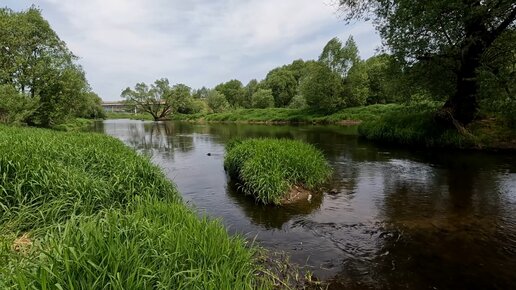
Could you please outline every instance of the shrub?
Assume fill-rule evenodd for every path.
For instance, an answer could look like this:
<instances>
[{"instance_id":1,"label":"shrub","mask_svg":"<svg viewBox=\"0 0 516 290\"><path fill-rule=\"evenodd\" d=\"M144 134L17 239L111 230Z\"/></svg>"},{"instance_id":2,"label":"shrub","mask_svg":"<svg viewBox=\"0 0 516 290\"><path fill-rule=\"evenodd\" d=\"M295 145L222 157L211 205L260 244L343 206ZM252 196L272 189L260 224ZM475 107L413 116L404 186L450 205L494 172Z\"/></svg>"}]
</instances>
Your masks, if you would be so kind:
<instances>
[{"instance_id":1,"label":"shrub","mask_svg":"<svg viewBox=\"0 0 516 290\"><path fill-rule=\"evenodd\" d=\"M215 113L220 113L226 111L230 108L230 105L225 96L221 93L216 90L212 90L208 93L207 102L207 103L210 109Z\"/></svg>"},{"instance_id":2,"label":"shrub","mask_svg":"<svg viewBox=\"0 0 516 290\"><path fill-rule=\"evenodd\" d=\"M296 95L291 101L288 107L292 109L304 109L307 107L306 100L302 95Z\"/></svg>"},{"instance_id":3,"label":"shrub","mask_svg":"<svg viewBox=\"0 0 516 290\"><path fill-rule=\"evenodd\" d=\"M9 124L18 123L22 121L27 117L32 114L35 110L39 101L38 98L32 99L20 93L13 87L9 85L0 85L0 123Z\"/></svg>"},{"instance_id":4,"label":"shrub","mask_svg":"<svg viewBox=\"0 0 516 290\"><path fill-rule=\"evenodd\" d=\"M343 96L343 86L341 77L324 64L318 63L314 64L311 72L303 81L301 85L301 93L305 98L308 106L315 110L320 110L328 112L334 112L346 106Z\"/></svg>"},{"instance_id":5,"label":"shrub","mask_svg":"<svg viewBox=\"0 0 516 290\"><path fill-rule=\"evenodd\" d=\"M300 141L281 139L249 139L242 141L237 140L229 143L226 148L226 154L224 164L225 168L231 177L238 179L242 184L242 190L247 194L253 195L257 200L265 204L279 204L293 186L300 186L309 190L314 190L323 184L331 174L331 170L322 153L311 145Z\"/></svg>"},{"instance_id":6,"label":"shrub","mask_svg":"<svg viewBox=\"0 0 516 290\"><path fill-rule=\"evenodd\" d=\"M274 107L274 98L272 92L272 90L268 89L259 89L258 91L253 94L251 98L252 106L254 108L260 108L262 109Z\"/></svg>"}]
</instances>

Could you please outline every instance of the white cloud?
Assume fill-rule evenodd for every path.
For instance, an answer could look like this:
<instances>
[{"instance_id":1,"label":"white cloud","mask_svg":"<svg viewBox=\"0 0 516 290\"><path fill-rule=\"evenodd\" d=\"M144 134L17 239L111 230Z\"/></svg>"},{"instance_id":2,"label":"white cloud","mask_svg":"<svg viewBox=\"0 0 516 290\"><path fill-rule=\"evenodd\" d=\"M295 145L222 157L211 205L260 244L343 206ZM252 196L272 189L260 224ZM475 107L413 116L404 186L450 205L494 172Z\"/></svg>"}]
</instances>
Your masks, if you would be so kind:
<instances>
[{"instance_id":1,"label":"white cloud","mask_svg":"<svg viewBox=\"0 0 516 290\"><path fill-rule=\"evenodd\" d=\"M80 57L92 87L106 100L118 99L121 89L141 81L150 82L158 78L167 77L172 82L183 82L193 87L212 86L220 82L234 78L246 81L252 78L262 79L273 66L285 64L299 58L309 59L317 57L325 43L335 35L345 39L350 33L354 35L364 57L370 56L380 41L369 24L359 24L349 28L335 16L335 7L328 5L326 0L220 0L216 1L202 0L155 0L151 1L139 0L43 0L38 3L43 10L43 14L74 53Z\"/></svg>"}]
</instances>

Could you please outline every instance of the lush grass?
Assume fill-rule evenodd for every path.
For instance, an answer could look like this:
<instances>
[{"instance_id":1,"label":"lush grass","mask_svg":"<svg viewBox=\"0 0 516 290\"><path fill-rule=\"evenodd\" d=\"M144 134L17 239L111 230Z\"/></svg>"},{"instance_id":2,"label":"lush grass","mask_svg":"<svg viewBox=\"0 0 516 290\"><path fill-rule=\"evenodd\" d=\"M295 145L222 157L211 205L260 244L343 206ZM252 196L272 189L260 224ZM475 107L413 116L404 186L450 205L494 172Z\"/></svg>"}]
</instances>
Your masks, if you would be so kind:
<instances>
[{"instance_id":1,"label":"lush grass","mask_svg":"<svg viewBox=\"0 0 516 290\"><path fill-rule=\"evenodd\" d=\"M373 105L369 106L348 108L332 114L304 109L273 108L263 109L242 109L221 113L217 113L204 115L200 114L190 115L175 115L172 119L181 120L196 121L219 122L237 122L260 123L306 123L333 124L345 121L360 121L376 119L394 110L399 109L403 105L393 104L385 105Z\"/></svg>"},{"instance_id":2,"label":"lush grass","mask_svg":"<svg viewBox=\"0 0 516 290\"><path fill-rule=\"evenodd\" d=\"M381 142L404 145L431 147L445 147L471 149L512 149L516 148L516 132L505 125L501 122L495 119L484 119L475 122L466 127L464 131L460 132L453 127L443 125L436 121L435 114L441 104L426 103L402 107L392 111L378 119L375 119L364 122L358 127L359 134L367 139Z\"/></svg>"},{"instance_id":3,"label":"lush grass","mask_svg":"<svg viewBox=\"0 0 516 290\"><path fill-rule=\"evenodd\" d=\"M32 128L14 128L0 126L0 288L77 289L247 289L271 286L268 279L255 275L261 270L255 260L255 249L247 247L241 237L230 238L220 222L198 217L195 212L183 205L175 188L155 165L115 139L104 135L87 133L68 133Z\"/></svg>"},{"instance_id":4,"label":"lush grass","mask_svg":"<svg viewBox=\"0 0 516 290\"><path fill-rule=\"evenodd\" d=\"M111 112L107 112L106 115L107 119L123 119L142 120L149 120L153 121L154 120L151 114L145 113L139 113L135 114L131 113L121 113Z\"/></svg>"},{"instance_id":5,"label":"lush grass","mask_svg":"<svg viewBox=\"0 0 516 290\"><path fill-rule=\"evenodd\" d=\"M92 125L94 121L94 120L90 119L78 118L74 118L62 124L56 125L52 127L52 129L60 131L65 131L69 132L76 131L74 132L88 130Z\"/></svg>"},{"instance_id":6,"label":"lush grass","mask_svg":"<svg viewBox=\"0 0 516 290\"><path fill-rule=\"evenodd\" d=\"M227 145L224 165L230 176L238 179L242 184L242 188L245 193L252 195L259 201L266 204L281 204L281 201L293 186L301 186L309 190L314 190L326 181L331 174L331 170L322 153L311 145L299 141L282 139L248 139L246 140L234 140Z\"/></svg>"}]
</instances>

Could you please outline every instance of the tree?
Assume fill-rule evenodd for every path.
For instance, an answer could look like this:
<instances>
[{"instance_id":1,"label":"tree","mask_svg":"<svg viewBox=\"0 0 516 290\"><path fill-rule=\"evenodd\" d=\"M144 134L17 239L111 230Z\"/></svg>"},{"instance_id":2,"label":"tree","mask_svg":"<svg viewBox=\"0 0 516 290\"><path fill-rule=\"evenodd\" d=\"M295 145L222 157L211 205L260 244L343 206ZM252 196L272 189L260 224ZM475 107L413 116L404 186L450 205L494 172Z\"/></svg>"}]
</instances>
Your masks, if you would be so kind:
<instances>
[{"instance_id":1,"label":"tree","mask_svg":"<svg viewBox=\"0 0 516 290\"><path fill-rule=\"evenodd\" d=\"M191 88L184 84L175 84L170 90L168 100L171 106L171 113L175 113L188 114L195 113L196 109L195 108L194 99L191 94Z\"/></svg>"},{"instance_id":2,"label":"tree","mask_svg":"<svg viewBox=\"0 0 516 290\"><path fill-rule=\"evenodd\" d=\"M64 121L78 112L87 100L85 96L91 89L86 79L84 72L80 66L75 63L77 59L61 40L42 16L40 11L34 6L25 11L15 12L6 8L0 8L0 85L7 85L19 92L18 96L22 104L27 96L37 103L37 109L25 118L26 123L42 126L51 126Z\"/></svg>"},{"instance_id":3,"label":"tree","mask_svg":"<svg viewBox=\"0 0 516 290\"><path fill-rule=\"evenodd\" d=\"M268 73L264 82L265 87L271 89L275 102L275 107L286 107L290 102L292 98L296 95L297 91L297 82L292 72L285 67L281 67L272 70Z\"/></svg>"},{"instance_id":4,"label":"tree","mask_svg":"<svg viewBox=\"0 0 516 290\"><path fill-rule=\"evenodd\" d=\"M246 91L243 104L243 107L247 108L251 108L252 106L252 97L255 92L257 92L260 87L260 83L255 79L251 79L245 87L245 91Z\"/></svg>"},{"instance_id":5,"label":"tree","mask_svg":"<svg viewBox=\"0 0 516 290\"><path fill-rule=\"evenodd\" d=\"M230 108L230 105L225 96L218 91L216 90L210 90L208 94L207 101L207 103L209 107L212 111L216 113L220 113L226 111Z\"/></svg>"},{"instance_id":6,"label":"tree","mask_svg":"<svg viewBox=\"0 0 516 290\"><path fill-rule=\"evenodd\" d=\"M336 37L330 40L325 46L319 58L319 62L323 63L329 67L332 71L337 73L341 75L342 77L346 77L348 73L352 66L356 64L360 59L358 55L358 49L354 40L351 35L346 42L347 43L343 46L341 41Z\"/></svg>"},{"instance_id":7,"label":"tree","mask_svg":"<svg viewBox=\"0 0 516 290\"><path fill-rule=\"evenodd\" d=\"M347 106L343 95L342 79L338 73L334 72L327 66L321 63L317 63L317 65L314 65L311 72L303 81L301 85L301 94L305 97L307 105L311 108L317 110L321 110L327 112L332 112Z\"/></svg>"},{"instance_id":8,"label":"tree","mask_svg":"<svg viewBox=\"0 0 516 290\"><path fill-rule=\"evenodd\" d=\"M303 109L307 107L306 101L304 97L302 95L298 94L292 99L288 107L292 109Z\"/></svg>"},{"instance_id":9,"label":"tree","mask_svg":"<svg viewBox=\"0 0 516 290\"><path fill-rule=\"evenodd\" d=\"M370 93L369 82L367 67L365 62L360 61L354 64L349 71L344 83L344 92L346 103L348 107L365 105L368 97Z\"/></svg>"},{"instance_id":10,"label":"tree","mask_svg":"<svg viewBox=\"0 0 516 290\"><path fill-rule=\"evenodd\" d=\"M515 27L516 11L516 3L512 0L452 0L448 1L434 0L423 1L405 0L371 0L367 1L339 0L340 6L347 20L373 17L378 30L388 46L398 58L408 63L412 63L426 59L439 58L450 59L454 64L453 71L456 76L456 88L455 93L450 95L440 113L440 119L452 121L457 127L457 123L468 124L476 117L479 108L478 104L479 86L478 71L482 64L482 58L499 38L507 31Z\"/></svg>"},{"instance_id":11,"label":"tree","mask_svg":"<svg viewBox=\"0 0 516 290\"><path fill-rule=\"evenodd\" d=\"M208 95L209 91L209 89L203 86L201 89L194 90L192 93L192 96L197 99L206 99Z\"/></svg>"},{"instance_id":12,"label":"tree","mask_svg":"<svg viewBox=\"0 0 516 290\"><path fill-rule=\"evenodd\" d=\"M230 81L218 85L214 88L216 90L225 96L229 104L234 108L239 107L243 107L244 99L246 93L242 83L238 80L230 80Z\"/></svg>"},{"instance_id":13,"label":"tree","mask_svg":"<svg viewBox=\"0 0 516 290\"><path fill-rule=\"evenodd\" d=\"M272 92L272 90L268 89L259 89L258 91L253 94L251 99L252 101L252 107L255 108L260 108L262 109L274 107L274 98Z\"/></svg>"},{"instance_id":14,"label":"tree","mask_svg":"<svg viewBox=\"0 0 516 290\"><path fill-rule=\"evenodd\" d=\"M172 103L172 88L170 87L168 79L158 79L150 86L144 83L137 83L133 89L128 87L121 93L121 97L125 99L128 104L135 105L140 110L151 114L155 121L157 121L165 118L172 113L174 107ZM176 108L180 105L175 104Z\"/></svg>"}]
</instances>

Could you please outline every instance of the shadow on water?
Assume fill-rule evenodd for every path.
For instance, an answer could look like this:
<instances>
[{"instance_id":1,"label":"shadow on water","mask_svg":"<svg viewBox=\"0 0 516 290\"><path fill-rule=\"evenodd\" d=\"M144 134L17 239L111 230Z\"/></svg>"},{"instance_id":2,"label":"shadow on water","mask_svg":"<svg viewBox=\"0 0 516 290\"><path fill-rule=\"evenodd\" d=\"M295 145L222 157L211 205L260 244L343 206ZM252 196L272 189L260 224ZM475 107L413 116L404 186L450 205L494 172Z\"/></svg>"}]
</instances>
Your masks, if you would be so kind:
<instances>
[{"instance_id":1,"label":"shadow on water","mask_svg":"<svg viewBox=\"0 0 516 290\"><path fill-rule=\"evenodd\" d=\"M232 199L240 206L247 217L254 224L262 226L266 229L280 229L289 221L295 217L309 214L316 210L321 206L323 198L323 194L315 194L311 200L311 201L304 200L297 203L281 207L270 205L265 205L259 204L250 196L244 194L239 188L238 184L228 177L227 188L227 194Z\"/></svg>"},{"instance_id":2,"label":"shadow on water","mask_svg":"<svg viewBox=\"0 0 516 290\"><path fill-rule=\"evenodd\" d=\"M150 156L178 186L184 198L202 213L221 219L231 232L243 234L256 239L263 247L288 252L292 261L309 268L317 277L331 281L330 289L516 289L516 178L516 156L509 154L489 154L474 152L453 152L395 148L376 145L357 138L355 128L332 126L279 126L164 122L158 123L121 120L98 123L96 130L116 137L137 150ZM235 183L227 178L223 168L224 144L234 137L244 138L263 137L298 139L312 144L324 152L335 172L328 186L329 192L314 197L311 202L283 208L259 205L251 198L242 194Z\"/></svg>"}]
</instances>

